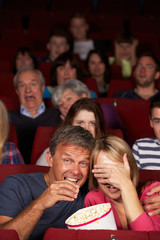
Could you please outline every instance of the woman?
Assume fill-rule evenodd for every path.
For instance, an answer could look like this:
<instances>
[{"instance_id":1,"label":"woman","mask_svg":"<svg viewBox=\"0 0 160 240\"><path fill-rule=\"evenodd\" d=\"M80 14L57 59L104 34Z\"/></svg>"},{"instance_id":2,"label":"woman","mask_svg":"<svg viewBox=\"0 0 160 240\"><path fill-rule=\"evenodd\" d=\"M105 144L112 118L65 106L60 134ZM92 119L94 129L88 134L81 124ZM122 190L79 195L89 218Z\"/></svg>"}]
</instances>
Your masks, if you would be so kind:
<instances>
[{"instance_id":1,"label":"woman","mask_svg":"<svg viewBox=\"0 0 160 240\"><path fill-rule=\"evenodd\" d=\"M147 198L147 194L151 188L160 184L160 182L156 182L152 183L148 182L143 187L140 193L140 200L137 193L136 188L138 181L138 169L134 158L131 150L127 143L121 139L115 136L107 136L96 141L95 147L91 155L90 167L90 171L89 186L91 191L87 194L84 202L84 206L87 207L93 205L107 202L111 203L118 230L119 229L129 229L137 231L160 231L160 215L155 216L151 217L145 213L140 202L141 201Z\"/></svg>"},{"instance_id":2,"label":"woman","mask_svg":"<svg viewBox=\"0 0 160 240\"><path fill-rule=\"evenodd\" d=\"M14 143L8 142L6 141L8 136L9 128L8 114L6 109L2 101L0 99L0 117L1 115L0 122L0 164L23 164L24 162L23 158L22 158L21 154L17 148L16 147Z\"/></svg>"},{"instance_id":3,"label":"woman","mask_svg":"<svg viewBox=\"0 0 160 240\"><path fill-rule=\"evenodd\" d=\"M72 53L68 52L64 52L58 57L56 59L53 63L51 69L51 78L52 86L54 87L61 84L65 83L67 80L72 79L81 79L82 77L82 75L79 63L76 57Z\"/></svg>"},{"instance_id":4,"label":"woman","mask_svg":"<svg viewBox=\"0 0 160 240\"><path fill-rule=\"evenodd\" d=\"M16 52L13 59L13 64L12 71L14 74L18 72L17 71L22 67L27 66L32 66L36 68L37 68L37 63L36 58L30 48L26 47L20 47Z\"/></svg>"},{"instance_id":5,"label":"woman","mask_svg":"<svg viewBox=\"0 0 160 240\"><path fill-rule=\"evenodd\" d=\"M86 66L89 77L94 77L92 78L96 79L98 90L98 96L101 97L106 97L110 79L110 68L106 54L98 50L91 50L88 55L87 59L86 60Z\"/></svg>"},{"instance_id":6,"label":"woman","mask_svg":"<svg viewBox=\"0 0 160 240\"><path fill-rule=\"evenodd\" d=\"M81 80L82 78L82 74L79 62L78 61L74 54L73 54L69 52L64 52L58 57L56 59L53 63L51 69L51 82L52 86L47 86L45 89L44 96L47 98L51 98L53 93L54 93L54 89L57 85L61 85L65 83L69 80L73 79L77 79ZM96 97L98 96L94 93L96 92L91 91L92 97Z\"/></svg>"},{"instance_id":7,"label":"woman","mask_svg":"<svg viewBox=\"0 0 160 240\"><path fill-rule=\"evenodd\" d=\"M104 118L102 110L99 103L94 99L84 98L82 98L75 102L71 107L63 123L62 122L62 126L71 125L76 126L80 126L90 131L94 138L97 139L103 136L107 136L107 127L106 127ZM46 153L49 149L47 148L42 154L38 160L36 164L39 165L47 165L47 163L45 159L45 155Z\"/></svg>"}]
</instances>

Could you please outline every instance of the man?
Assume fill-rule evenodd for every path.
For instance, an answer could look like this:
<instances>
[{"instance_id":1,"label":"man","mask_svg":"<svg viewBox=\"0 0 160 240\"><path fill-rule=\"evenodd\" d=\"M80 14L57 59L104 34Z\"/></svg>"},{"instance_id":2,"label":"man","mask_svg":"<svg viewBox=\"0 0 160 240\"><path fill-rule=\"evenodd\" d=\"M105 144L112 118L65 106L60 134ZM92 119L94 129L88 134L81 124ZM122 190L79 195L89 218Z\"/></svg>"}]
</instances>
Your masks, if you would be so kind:
<instances>
[{"instance_id":1,"label":"man","mask_svg":"<svg viewBox=\"0 0 160 240\"><path fill-rule=\"evenodd\" d=\"M156 138L145 138L137 140L136 141L133 146L132 150L139 169L149 169L156 170L160 170L160 97L159 97L152 99L150 106L150 126L153 128Z\"/></svg>"},{"instance_id":2,"label":"man","mask_svg":"<svg viewBox=\"0 0 160 240\"><path fill-rule=\"evenodd\" d=\"M49 227L62 228L66 228L65 221L68 217L83 206L83 202L87 188L84 186L88 176L90 153L94 146L94 140L91 134L86 130L78 126L66 126L57 130L51 138L49 151L46 155L46 159L50 167L49 172L44 174L42 173L38 173L15 175L11 176L4 180L0 187L0 228L15 229L18 234L20 239L42 239L45 232Z\"/></svg>"},{"instance_id":3,"label":"man","mask_svg":"<svg viewBox=\"0 0 160 240\"><path fill-rule=\"evenodd\" d=\"M72 35L73 39L73 43L71 48L73 48L73 52L79 55L81 60L83 61L87 60L86 59L89 51L93 49L97 49L106 52L107 50L107 44L105 40L98 40L88 39L87 33L89 29L89 25L86 18L83 14L79 13L74 13L76 14L73 14L70 20L70 31Z\"/></svg>"},{"instance_id":4,"label":"man","mask_svg":"<svg viewBox=\"0 0 160 240\"><path fill-rule=\"evenodd\" d=\"M67 35L63 30L59 29L54 29L56 30L52 31L49 37L49 40L46 46L46 47L49 52L49 56L42 58L41 58L36 59L40 62L53 62L58 56L64 52L68 51L69 49L69 41Z\"/></svg>"},{"instance_id":5,"label":"man","mask_svg":"<svg viewBox=\"0 0 160 240\"><path fill-rule=\"evenodd\" d=\"M154 97L159 96L160 96L160 90L155 88L155 82L160 76L160 64L158 59L157 58L157 57L150 53L146 54L144 54L138 59L134 74L136 83L136 89L122 90L120 92L116 93L114 97L119 98L133 99L137 99L152 100Z\"/></svg>"},{"instance_id":6,"label":"man","mask_svg":"<svg viewBox=\"0 0 160 240\"><path fill-rule=\"evenodd\" d=\"M20 105L20 110L10 110L9 113L10 122L15 125L18 137L18 143L20 151L26 163L30 163L30 158L32 149L32 145L36 129L39 125L44 126L58 126L60 122L59 111L55 109L46 108L42 98L45 85L45 81L40 71L29 66L20 69L14 78L14 83L17 93L19 97Z\"/></svg>"}]
</instances>

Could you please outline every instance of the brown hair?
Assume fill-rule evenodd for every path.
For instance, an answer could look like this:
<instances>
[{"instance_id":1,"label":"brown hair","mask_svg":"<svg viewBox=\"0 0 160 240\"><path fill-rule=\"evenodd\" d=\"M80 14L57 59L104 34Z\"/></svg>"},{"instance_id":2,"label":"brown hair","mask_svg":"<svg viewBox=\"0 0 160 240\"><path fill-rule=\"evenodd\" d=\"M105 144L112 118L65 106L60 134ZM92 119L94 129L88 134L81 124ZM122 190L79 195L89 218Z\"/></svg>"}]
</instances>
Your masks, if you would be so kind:
<instances>
[{"instance_id":1,"label":"brown hair","mask_svg":"<svg viewBox=\"0 0 160 240\"><path fill-rule=\"evenodd\" d=\"M76 69L77 79L79 79L80 80L82 76L81 77L81 72L80 65L75 55L71 53L68 51L66 52L65 52L58 56L54 62L53 63L51 69L51 78L52 86L56 86L57 84L57 69L59 66L63 66L65 65L67 61L69 61L72 67Z\"/></svg>"},{"instance_id":2,"label":"brown hair","mask_svg":"<svg viewBox=\"0 0 160 240\"><path fill-rule=\"evenodd\" d=\"M103 136L106 136L107 134L107 127L105 123L104 116L100 105L96 99L90 98L84 98L80 99L73 104L68 112L68 113L63 123L62 124L63 126L68 125L72 125L74 119L78 113L82 110L86 110L90 112L93 112L95 116L96 123L95 132L95 139L97 139Z\"/></svg>"}]
</instances>

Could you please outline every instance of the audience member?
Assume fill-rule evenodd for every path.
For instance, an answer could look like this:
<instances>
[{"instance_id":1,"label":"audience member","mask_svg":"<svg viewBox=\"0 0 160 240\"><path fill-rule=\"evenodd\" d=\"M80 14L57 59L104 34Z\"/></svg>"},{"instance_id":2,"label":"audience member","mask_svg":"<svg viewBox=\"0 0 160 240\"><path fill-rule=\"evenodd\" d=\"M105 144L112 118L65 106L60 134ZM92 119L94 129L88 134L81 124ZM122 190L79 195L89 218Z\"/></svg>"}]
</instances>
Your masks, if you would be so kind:
<instances>
[{"instance_id":1,"label":"audience member","mask_svg":"<svg viewBox=\"0 0 160 240\"><path fill-rule=\"evenodd\" d=\"M121 66L122 71L122 75L124 79L130 78L132 73L132 68L136 65L137 55L136 57L136 52L138 44L138 40L136 38L130 31L128 28L128 24L127 24L123 33L119 35L118 36L115 42L115 57L111 57L110 56L109 61L111 65L113 64Z\"/></svg>"},{"instance_id":2,"label":"audience member","mask_svg":"<svg viewBox=\"0 0 160 240\"><path fill-rule=\"evenodd\" d=\"M144 53L144 54L140 56L137 62L137 64L135 68L134 75L136 83L136 85L135 89L123 90L122 90L117 93L116 93L114 97L118 98L135 99L143 99L147 100L147 99L151 100L155 97L160 95L160 90L155 88L155 82L160 76L160 65L159 61L156 56L151 53Z\"/></svg>"},{"instance_id":3,"label":"audience member","mask_svg":"<svg viewBox=\"0 0 160 240\"><path fill-rule=\"evenodd\" d=\"M87 194L84 203L84 207L90 206L103 203L109 203L111 204L116 223L118 229L128 229L136 231L160 231L160 215L152 216L145 213L140 201L148 198L147 194L151 188L155 186L160 185L160 182L149 182L145 184L142 188L140 192L140 200L137 193L136 188L138 181L138 169L134 157L130 148L125 141L115 136L107 136L96 141L95 147L91 155L89 183L91 191Z\"/></svg>"},{"instance_id":4,"label":"audience member","mask_svg":"<svg viewBox=\"0 0 160 240\"><path fill-rule=\"evenodd\" d=\"M37 62L36 58L30 48L26 47L21 47L19 48L18 48L14 56L13 60L12 71L14 74L17 73L18 70L22 67L29 66L33 66L31 67L37 68Z\"/></svg>"},{"instance_id":5,"label":"audience member","mask_svg":"<svg viewBox=\"0 0 160 240\"><path fill-rule=\"evenodd\" d=\"M86 65L87 71L89 76L94 78L95 79L96 79L98 90L98 96L101 97L106 97L110 80L111 75L110 68L108 61L108 57L102 52L98 50L91 50L88 55L86 61Z\"/></svg>"},{"instance_id":6,"label":"audience member","mask_svg":"<svg viewBox=\"0 0 160 240\"><path fill-rule=\"evenodd\" d=\"M77 100L71 107L65 119L61 125L62 126L72 125L75 126L80 126L87 130L92 134L95 139L97 139L103 136L107 135L107 127L105 123L103 113L99 103L94 99L84 98ZM39 159L38 159L36 164L39 165L48 165L45 158L46 153L50 150L49 149L48 147L42 154Z\"/></svg>"},{"instance_id":7,"label":"audience member","mask_svg":"<svg viewBox=\"0 0 160 240\"><path fill-rule=\"evenodd\" d=\"M80 79L82 78L82 74L80 66L78 61L75 55L69 52L66 52L62 54L53 62L51 69L51 78L52 86L56 86L64 83L70 79Z\"/></svg>"},{"instance_id":8,"label":"audience member","mask_svg":"<svg viewBox=\"0 0 160 240\"><path fill-rule=\"evenodd\" d=\"M42 74L39 70L35 69L32 67L24 67L19 70L14 78L14 84L17 93L19 97L20 105L20 109L16 110L10 110L9 112L10 122L15 125L17 131L19 148L26 163L30 163L30 157L32 149L32 145L36 129L39 125L44 126L58 126L60 122L59 113L57 109L46 108L42 98L43 93L45 86L45 80Z\"/></svg>"},{"instance_id":9,"label":"audience member","mask_svg":"<svg viewBox=\"0 0 160 240\"><path fill-rule=\"evenodd\" d=\"M72 104L78 100L79 99L84 97L91 98L91 94L89 90L86 85L82 82L78 80L75 79L69 80L63 84L60 85L56 87L53 95L52 98L53 103L56 108L57 106L61 114L60 116L62 120L64 120Z\"/></svg>"},{"instance_id":10,"label":"audience member","mask_svg":"<svg viewBox=\"0 0 160 240\"><path fill-rule=\"evenodd\" d=\"M61 54L69 50L69 42L67 34L61 29L54 29L50 34L48 42L46 45L46 47L49 53L49 55L43 58L37 58L38 62L52 62Z\"/></svg>"},{"instance_id":11,"label":"audience member","mask_svg":"<svg viewBox=\"0 0 160 240\"><path fill-rule=\"evenodd\" d=\"M81 98L88 97L86 98L91 98L91 95L88 89L85 84L80 81L76 80L70 80L65 83L56 87L55 90L52 100L55 107L58 107L61 114L60 116L62 120L64 120L70 108L74 102ZM122 130L124 134L125 137L126 135L123 123L118 114L111 105L107 104L103 103L105 104L101 104L101 106L106 124L109 128L117 128Z\"/></svg>"},{"instance_id":12,"label":"audience member","mask_svg":"<svg viewBox=\"0 0 160 240\"><path fill-rule=\"evenodd\" d=\"M70 20L70 31L72 35L73 39L72 47L70 48L73 48L73 52L79 55L81 60L84 61L86 60L88 53L90 50L97 49L106 52L107 50L107 45L105 41L103 40L97 40L89 39L87 35L89 28L89 23L88 23L86 18L83 14L79 13L74 13L76 14L73 14Z\"/></svg>"},{"instance_id":13,"label":"audience member","mask_svg":"<svg viewBox=\"0 0 160 240\"><path fill-rule=\"evenodd\" d=\"M50 167L49 172L44 174L42 173L20 174L7 177L0 186L0 228L16 230L20 239L43 239L43 236L46 230L51 227L60 228L66 228L65 221L68 217L79 209L82 208L85 195L87 191L87 184L85 184L88 177L89 159L90 153L94 146L94 140L91 134L86 130L78 126L66 126L57 130L52 137L50 143L50 150L46 155L46 159Z\"/></svg>"},{"instance_id":14,"label":"audience member","mask_svg":"<svg viewBox=\"0 0 160 240\"><path fill-rule=\"evenodd\" d=\"M23 158L22 158L21 154L15 144L11 142L7 142L8 135L9 131L9 123L7 110L5 106L1 100L0 101L0 138L0 164L23 164L24 162Z\"/></svg>"},{"instance_id":15,"label":"audience member","mask_svg":"<svg viewBox=\"0 0 160 240\"><path fill-rule=\"evenodd\" d=\"M144 138L136 140L132 148L132 151L134 156L137 163L138 168L143 169L147 169L160 170L160 96L151 101L150 108L150 126L153 128L156 138Z\"/></svg>"},{"instance_id":16,"label":"audience member","mask_svg":"<svg viewBox=\"0 0 160 240\"><path fill-rule=\"evenodd\" d=\"M54 88L55 86L60 85L71 79L77 79L81 80L82 78L82 73L81 68L77 59L73 54L69 52L65 52L58 57L57 58L53 63L51 69L51 78L52 90L52 94L51 93L47 94L47 87L45 88L46 94L48 97L52 97L53 92L54 94ZM92 93L93 97L96 97L96 95L92 90Z\"/></svg>"}]
</instances>

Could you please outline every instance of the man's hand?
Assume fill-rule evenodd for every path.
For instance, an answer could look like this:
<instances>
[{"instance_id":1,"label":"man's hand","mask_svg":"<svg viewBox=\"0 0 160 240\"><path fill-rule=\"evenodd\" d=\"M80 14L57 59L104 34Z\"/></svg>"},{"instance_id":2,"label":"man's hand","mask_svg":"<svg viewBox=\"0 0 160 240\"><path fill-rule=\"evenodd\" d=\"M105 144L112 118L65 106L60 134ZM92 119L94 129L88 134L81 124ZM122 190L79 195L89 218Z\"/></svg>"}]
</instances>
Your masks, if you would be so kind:
<instances>
[{"instance_id":1,"label":"man's hand","mask_svg":"<svg viewBox=\"0 0 160 240\"><path fill-rule=\"evenodd\" d=\"M152 216L160 214L160 185L154 187L146 194L149 196L150 196L152 197L148 197L150 198L144 200L143 202L142 200L143 207L145 211L152 211L147 214L151 216ZM155 195L153 196L151 195Z\"/></svg>"},{"instance_id":2,"label":"man's hand","mask_svg":"<svg viewBox=\"0 0 160 240\"><path fill-rule=\"evenodd\" d=\"M65 181L56 181L49 186L40 197L36 200L38 204L40 210L44 211L45 210L52 207L53 206L58 202L61 201L74 201L77 197L79 190L79 186L75 183L68 180L63 180Z\"/></svg>"}]
</instances>

